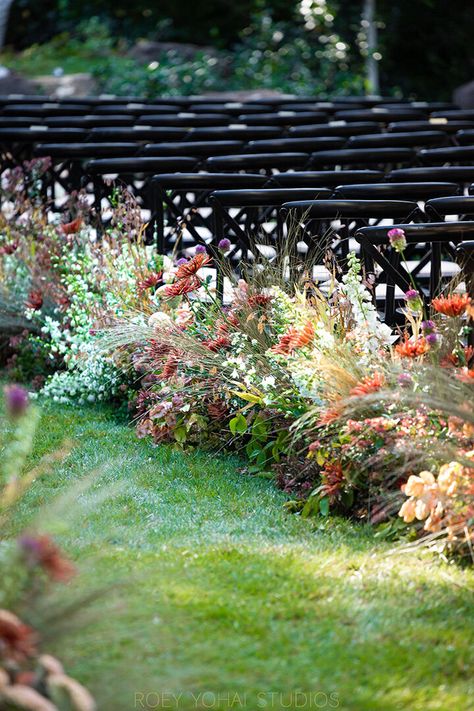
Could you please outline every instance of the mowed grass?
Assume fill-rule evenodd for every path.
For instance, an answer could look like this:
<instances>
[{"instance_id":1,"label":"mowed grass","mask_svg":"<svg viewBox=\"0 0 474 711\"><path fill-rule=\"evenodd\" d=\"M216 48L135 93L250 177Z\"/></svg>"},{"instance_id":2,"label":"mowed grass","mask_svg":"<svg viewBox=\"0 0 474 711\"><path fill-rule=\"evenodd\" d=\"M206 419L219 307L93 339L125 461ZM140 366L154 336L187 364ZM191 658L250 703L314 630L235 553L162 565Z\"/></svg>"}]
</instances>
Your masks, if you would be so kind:
<instances>
[{"instance_id":1,"label":"mowed grass","mask_svg":"<svg viewBox=\"0 0 474 711\"><path fill-rule=\"evenodd\" d=\"M108 409L77 409L47 404L44 409L34 459L56 448L66 436L76 441L72 456L31 487L14 524L19 529L40 510L40 525L51 526L44 506L98 469L92 490L74 494L59 508L64 527L56 528L60 541L84 572L75 582L85 593L110 584L110 590L94 606L94 617L70 634L57 649L69 672L91 688L105 711L141 708L200 709L300 709L333 708L370 711L429 710L463 711L474 708L473 659L474 573L421 553L396 555L367 528L342 521L302 520L284 510L285 497L268 481L240 474L238 459L196 452L182 453L140 440Z\"/></svg>"}]
</instances>

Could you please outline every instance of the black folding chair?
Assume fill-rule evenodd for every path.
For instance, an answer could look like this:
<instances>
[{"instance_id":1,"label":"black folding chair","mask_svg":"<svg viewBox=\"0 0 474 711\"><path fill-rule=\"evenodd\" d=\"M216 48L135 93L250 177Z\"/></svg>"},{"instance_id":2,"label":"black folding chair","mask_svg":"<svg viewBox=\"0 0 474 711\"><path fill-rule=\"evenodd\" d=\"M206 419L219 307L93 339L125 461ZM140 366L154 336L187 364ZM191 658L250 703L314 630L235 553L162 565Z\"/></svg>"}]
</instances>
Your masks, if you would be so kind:
<instances>
[{"instance_id":1,"label":"black folding chair","mask_svg":"<svg viewBox=\"0 0 474 711\"><path fill-rule=\"evenodd\" d=\"M413 162L415 153L412 149L406 148L371 148L370 150L359 148L361 149L343 149L331 151L319 151L311 154L310 163L310 167L314 168L341 166L347 168L355 168L368 165L382 169L386 171L392 170L394 166L401 165L408 165Z\"/></svg>"},{"instance_id":2,"label":"black folding chair","mask_svg":"<svg viewBox=\"0 0 474 711\"><path fill-rule=\"evenodd\" d=\"M159 253L168 253L173 247L176 251L177 243L181 241L181 249L188 244L206 244L213 239L214 229L212 211L207 202L208 197L214 190L236 188L260 188L268 181L266 176L257 174L213 173L185 173L155 174L151 181L151 187L153 199L153 210L156 222L157 249Z\"/></svg>"},{"instance_id":3,"label":"black folding chair","mask_svg":"<svg viewBox=\"0 0 474 711\"><path fill-rule=\"evenodd\" d=\"M199 162L195 157L174 156L165 158L144 157L103 159L93 160L87 163L86 172L92 179L94 190L94 203L99 220L98 228L103 230L109 220L103 213L103 208L109 205L114 189L114 184L118 183L127 188L135 197L142 210L147 212L144 217L147 223L146 233L148 243L152 242L155 228L156 218L151 179L154 174L166 171L177 172L183 171L190 172L198 168Z\"/></svg>"},{"instance_id":4,"label":"black folding chair","mask_svg":"<svg viewBox=\"0 0 474 711\"><path fill-rule=\"evenodd\" d=\"M330 137L334 136L338 137L342 136L347 137L365 134L373 134L381 131L379 124L375 122L348 122L342 120L338 121L329 121L325 123L297 126L292 126L288 128L288 136L297 138L318 137Z\"/></svg>"},{"instance_id":5,"label":"black folding chair","mask_svg":"<svg viewBox=\"0 0 474 711\"><path fill-rule=\"evenodd\" d=\"M204 167L212 172L232 172L251 171L249 172L261 171L269 175L274 171L283 171L292 169L303 168L307 165L309 158L308 154L300 152L287 152L285 153L266 153L248 154L225 156L212 156L205 161Z\"/></svg>"},{"instance_id":6,"label":"black folding chair","mask_svg":"<svg viewBox=\"0 0 474 711\"><path fill-rule=\"evenodd\" d=\"M183 141L181 142L172 142L154 143L146 145L140 153L144 156L166 156L170 155L195 156L205 158L212 156L223 155L242 152L245 144L241 141Z\"/></svg>"},{"instance_id":7,"label":"black folding chair","mask_svg":"<svg viewBox=\"0 0 474 711\"><path fill-rule=\"evenodd\" d=\"M315 187L323 187L330 188L345 184L350 184L362 181L365 183L376 183L381 181L385 178L383 172L372 170L364 169L362 170L350 170L300 171L276 173L268 180L268 187L306 188Z\"/></svg>"},{"instance_id":8,"label":"black folding chair","mask_svg":"<svg viewBox=\"0 0 474 711\"><path fill-rule=\"evenodd\" d=\"M392 325L396 320L396 305L406 291L414 288L418 291L426 306L435 297L439 294L445 283L452 279L456 271L453 267L456 257L455 244L474 236L474 222L439 222L437 223L399 224L392 226L404 229L408 248L403 252L408 262L402 263L401 255L391 246L386 227L368 227L358 230L355 235L365 256L366 268L376 275L375 265L379 266L378 283L385 281L386 286L385 303L385 321ZM423 256L410 264L409 260L421 244L424 248ZM428 286L424 273L427 266L429 270ZM443 252L450 259L446 262L442 261ZM395 291L397 287L401 293L397 300Z\"/></svg>"},{"instance_id":9,"label":"black folding chair","mask_svg":"<svg viewBox=\"0 0 474 711\"><path fill-rule=\"evenodd\" d=\"M300 229L300 240L307 243L309 262L322 258L330 248L339 267L344 271L351 246L351 241L356 231L375 222L386 222L388 232L392 221L399 221L407 224L414 220L421 221L423 214L416 202L396 200L355 200L332 199L328 200L286 202L282 207L282 219L291 221L292 225L298 224ZM366 254L362 253L362 257L366 262Z\"/></svg>"},{"instance_id":10,"label":"black folding chair","mask_svg":"<svg viewBox=\"0 0 474 711\"><path fill-rule=\"evenodd\" d=\"M445 148L422 149L418 151L417 156L420 161L425 165L434 165L450 163L451 164L460 164L465 165L474 162L474 145L468 146L452 146Z\"/></svg>"},{"instance_id":11,"label":"black folding chair","mask_svg":"<svg viewBox=\"0 0 474 711\"><path fill-rule=\"evenodd\" d=\"M474 196L464 196L439 197L428 201L425 206L426 214L435 221L440 220L449 216L456 216L457 220L470 220L474 219Z\"/></svg>"},{"instance_id":12,"label":"black folding chair","mask_svg":"<svg viewBox=\"0 0 474 711\"><path fill-rule=\"evenodd\" d=\"M334 198L351 199L378 199L401 200L413 200L419 202L424 202L433 198L443 198L447 196L454 196L459 195L461 191L459 187L456 183L443 182L408 182L404 183L384 182L385 183L353 184L339 185L334 191Z\"/></svg>"},{"instance_id":13,"label":"black folding chair","mask_svg":"<svg viewBox=\"0 0 474 711\"><path fill-rule=\"evenodd\" d=\"M416 167L397 169L391 171L387 176L387 180L391 182L411 182L420 181L424 182L443 181L455 182L459 185L463 187L471 183L474 179L474 166L425 166L423 167Z\"/></svg>"},{"instance_id":14,"label":"black folding chair","mask_svg":"<svg viewBox=\"0 0 474 711\"><path fill-rule=\"evenodd\" d=\"M264 246L273 245L277 250L283 239L283 232L279 209L284 203L296 197L308 200L325 199L330 198L332 191L324 188L267 188L247 189L217 190L210 195L209 204L213 207L215 238L216 245L223 237L228 237L234 245L228 257L232 258L240 251L247 259L251 258L253 249L260 243Z\"/></svg>"},{"instance_id":15,"label":"black folding chair","mask_svg":"<svg viewBox=\"0 0 474 711\"><path fill-rule=\"evenodd\" d=\"M446 134L440 131L431 131L398 132L388 133L381 133L352 136L347 140L347 148L389 148L398 147L417 148L427 146L436 146L446 145L447 141Z\"/></svg>"}]
</instances>

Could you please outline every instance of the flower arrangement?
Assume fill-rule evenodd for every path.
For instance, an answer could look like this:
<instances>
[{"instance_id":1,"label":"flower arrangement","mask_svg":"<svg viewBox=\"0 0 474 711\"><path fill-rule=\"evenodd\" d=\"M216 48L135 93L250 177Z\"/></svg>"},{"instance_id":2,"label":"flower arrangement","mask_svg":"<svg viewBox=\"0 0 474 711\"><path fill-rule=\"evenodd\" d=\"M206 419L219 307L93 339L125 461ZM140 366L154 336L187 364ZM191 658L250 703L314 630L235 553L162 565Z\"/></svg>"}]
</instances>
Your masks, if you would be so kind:
<instances>
[{"instance_id":1,"label":"flower arrangement","mask_svg":"<svg viewBox=\"0 0 474 711\"><path fill-rule=\"evenodd\" d=\"M157 255L144 242L140 213L129 195L118 196L109 229L99 241L83 194L72 197L68 221L59 224L49 219L25 186L32 183L18 175L21 199L13 198L12 213L23 218L7 223L0 251L0 269L4 275L1 313L18 327L9 340L14 352L9 364L13 370L34 360L40 372L28 371L29 379L47 376L41 392L57 401L84 403L119 398L129 401L136 415L137 436L178 447L234 448L247 457L249 473L271 476L294 498L289 507L306 515L341 511L375 523L394 525L395 520L432 534L434 518L442 530L451 531L462 521L471 541L471 452L474 446L470 408L474 378L474 350L466 345L474 308L469 295L450 289L427 305L415 285L406 292L403 305L404 325L395 332L382 322L358 257L351 252L343 275L337 270L321 287L311 281L311 264L289 265L287 254L270 261L241 266L241 279L228 275L231 283L224 304L218 297L215 282L216 258L222 267L232 244L225 237L210 255L203 244L179 260ZM451 462L458 462L462 470L457 486L440 495L439 472ZM421 469L433 504L422 510L411 487ZM403 260L406 240L403 230L391 229L387 237ZM443 382L446 401L437 397L435 383ZM455 414L445 407L460 398ZM459 430L452 423L459 420L464 424Z\"/></svg>"}]
</instances>

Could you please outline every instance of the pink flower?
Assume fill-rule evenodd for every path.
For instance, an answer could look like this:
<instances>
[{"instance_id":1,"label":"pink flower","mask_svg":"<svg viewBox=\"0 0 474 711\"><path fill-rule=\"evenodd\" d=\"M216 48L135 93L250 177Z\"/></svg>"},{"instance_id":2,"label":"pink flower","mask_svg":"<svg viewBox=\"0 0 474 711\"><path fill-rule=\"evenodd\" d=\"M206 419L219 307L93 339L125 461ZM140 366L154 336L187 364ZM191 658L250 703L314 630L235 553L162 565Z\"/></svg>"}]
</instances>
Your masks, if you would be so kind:
<instances>
[{"instance_id":1,"label":"pink flower","mask_svg":"<svg viewBox=\"0 0 474 711\"><path fill-rule=\"evenodd\" d=\"M390 243L393 248L398 252L403 252L407 245L407 243L404 230L399 228L394 228L389 230L387 234Z\"/></svg>"}]
</instances>

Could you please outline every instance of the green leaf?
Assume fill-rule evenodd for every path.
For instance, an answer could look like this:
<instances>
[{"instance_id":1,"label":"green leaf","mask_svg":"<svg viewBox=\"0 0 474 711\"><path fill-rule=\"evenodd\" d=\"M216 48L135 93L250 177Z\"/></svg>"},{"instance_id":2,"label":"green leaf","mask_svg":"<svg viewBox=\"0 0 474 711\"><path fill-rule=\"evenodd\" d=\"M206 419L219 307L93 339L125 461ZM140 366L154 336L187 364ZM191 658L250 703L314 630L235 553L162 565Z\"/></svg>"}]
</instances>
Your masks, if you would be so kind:
<instances>
[{"instance_id":1,"label":"green leaf","mask_svg":"<svg viewBox=\"0 0 474 711\"><path fill-rule=\"evenodd\" d=\"M245 417L240 412L238 415L230 420L229 426L230 430L233 435L243 435L247 430L247 422Z\"/></svg>"},{"instance_id":2,"label":"green leaf","mask_svg":"<svg viewBox=\"0 0 474 711\"><path fill-rule=\"evenodd\" d=\"M329 502L329 498L327 497L321 497L319 501L319 510L321 514L321 515L326 516L329 514L329 509L330 507Z\"/></svg>"},{"instance_id":3,"label":"green leaf","mask_svg":"<svg viewBox=\"0 0 474 711\"><path fill-rule=\"evenodd\" d=\"M173 433L173 435L175 439L178 443L182 444L186 441L187 435L186 427L183 425L179 425L181 426L176 427Z\"/></svg>"}]
</instances>

